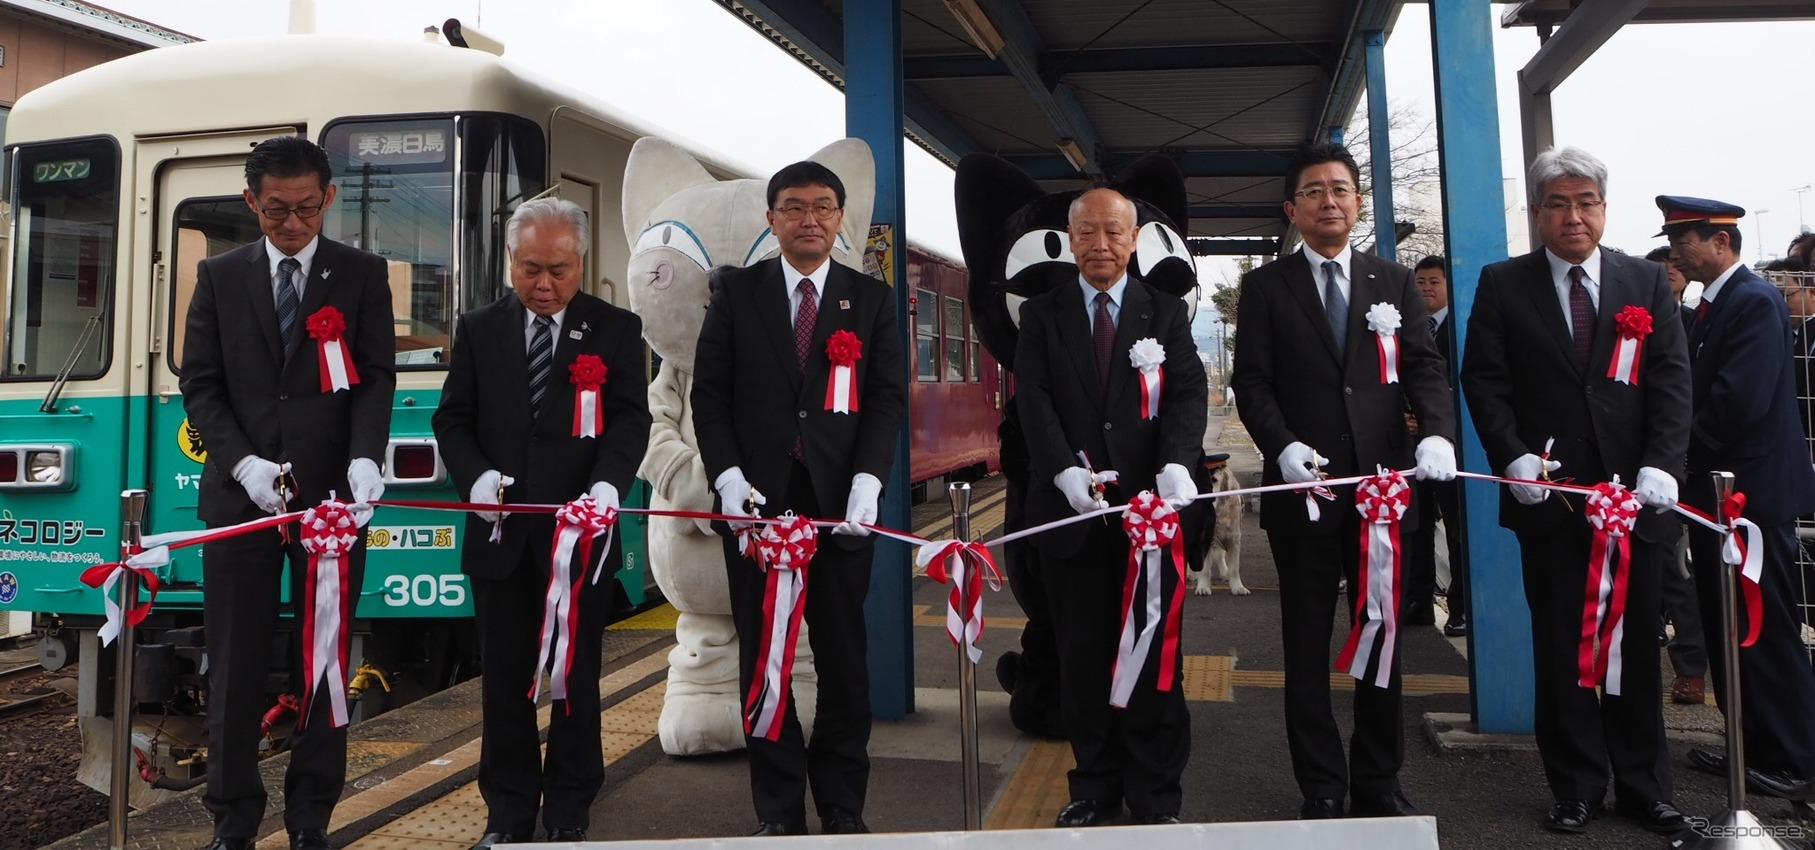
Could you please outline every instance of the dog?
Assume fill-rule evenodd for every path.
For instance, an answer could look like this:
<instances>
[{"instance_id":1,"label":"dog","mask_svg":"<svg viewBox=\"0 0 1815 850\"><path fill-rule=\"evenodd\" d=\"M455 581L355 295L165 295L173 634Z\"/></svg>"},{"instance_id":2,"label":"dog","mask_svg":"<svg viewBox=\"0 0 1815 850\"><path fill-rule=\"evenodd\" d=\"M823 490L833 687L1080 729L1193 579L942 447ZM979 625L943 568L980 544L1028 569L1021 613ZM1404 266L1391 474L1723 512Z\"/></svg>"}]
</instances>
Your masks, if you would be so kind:
<instances>
[{"instance_id":1,"label":"dog","mask_svg":"<svg viewBox=\"0 0 1815 850\"><path fill-rule=\"evenodd\" d=\"M1201 513L1187 520L1193 533L1187 543L1189 564L1195 575L1192 593L1199 596L1211 596L1213 578L1227 580L1231 595L1242 596L1252 593L1242 582L1240 574L1241 544L1241 524L1245 500L1233 498L1201 500L1192 508L1202 508ZM1240 489L1239 481L1227 463L1227 453L1204 456L1197 477L1200 491L1219 493Z\"/></svg>"}]
</instances>

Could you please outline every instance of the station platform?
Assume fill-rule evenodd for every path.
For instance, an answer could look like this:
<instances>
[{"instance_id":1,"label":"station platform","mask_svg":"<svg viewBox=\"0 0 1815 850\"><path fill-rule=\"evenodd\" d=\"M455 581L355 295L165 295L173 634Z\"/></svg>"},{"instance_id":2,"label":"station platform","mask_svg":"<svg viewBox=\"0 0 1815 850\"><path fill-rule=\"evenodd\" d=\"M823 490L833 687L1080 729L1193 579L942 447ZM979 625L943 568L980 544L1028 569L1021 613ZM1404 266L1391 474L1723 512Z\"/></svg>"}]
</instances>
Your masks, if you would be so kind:
<instances>
[{"instance_id":1,"label":"station platform","mask_svg":"<svg viewBox=\"0 0 1815 850\"><path fill-rule=\"evenodd\" d=\"M1186 691L1193 717L1182 820L1199 824L1278 822L1293 819L1301 801L1290 767L1283 723L1283 688L1276 572L1255 515L1244 517L1243 578L1253 595L1235 598L1220 583L1212 596L1185 600ZM1540 825L1551 799L1530 737L1471 736L1454 725L1470 711L1464 640L1444 638L1438 628L1413 628L1404 637L1406 759L1401 778L1406 795L1434 822L1442 846L1462 848L1664 847L1667 841L1616 815L1597 820L1586 837L1549 834ZM602 704L607 783L592 810L591 842L745 837L755 827L743 754L682 758L664 755L656 738L675 614L664 606L616 624L605 634ZM354 726L347 784L330 829L336 847L464 850L484 832L486 810L475 785L480 744L479 682L475 680ZM956 651L944 632L944 586L915 580L915 711L904 721L875 723L871 749L873 767L864 819L879 834L946 832L963 828ZM996 656L1017 646L1023 619L1007 590L987 595L978 710L985 830L1047 829L1068 798L1065 774L1072 761L1067 744L1026 736L1013 728L993 673ZM1352 822L1321 825L1131 827L1160 847L1414 846L1362 842L1376 827ZM1720 717L1713 705L1673 706L1666 702L1679 808L1691 815L1710 815L1724 807L1724 781L1686 768L1685 749L1719 742ZM201 848L212 832L197 790L132 816L131 848ZM1228 453L1244 484L1257 481L1261 462L1235 419L1217 416L1206 444ZM287 756L277 755L261 766L271 798L258 847L283 849L281 778ZM981 538L994 535L1003 520L998 476L976 484L972 527ZM915 509L916 530L931 537L951 521L943 497ZM1755 797L1750 809L1767 823L1793 824L1789 803ZM107 848L106 824L50 845L57 848ZM1348 728L1348 676L1332 671L1339 725ZM1049 846L1050 833L987 846ZM947 835L918 846L966 844ZM1332 658L1346 632L1343 622L1334 630ZM909 846L899 835L875 845Z\"/></svg>"}]
</instances>

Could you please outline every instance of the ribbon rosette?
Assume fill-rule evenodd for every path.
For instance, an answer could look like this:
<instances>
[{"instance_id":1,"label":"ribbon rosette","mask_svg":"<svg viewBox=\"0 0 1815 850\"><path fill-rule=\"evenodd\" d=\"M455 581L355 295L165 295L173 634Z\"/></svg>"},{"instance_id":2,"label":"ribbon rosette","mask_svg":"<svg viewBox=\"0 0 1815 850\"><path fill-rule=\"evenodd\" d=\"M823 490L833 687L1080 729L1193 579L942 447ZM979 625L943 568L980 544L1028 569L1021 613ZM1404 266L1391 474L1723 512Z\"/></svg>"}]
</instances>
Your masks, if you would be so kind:
<instances>
[{"instance_id":1,"label":"ribbon rosette","mask_svg":"<svg viewBox=\"0 0 1815 850\"><path fill-rule=\"evenodd\" d=\"M1647 309L1638 305L1628 305L1615 315L1615 324L1618 334L1607 375L1614 380L1636 386L1639 382L1644 340L1653 330L1652 317Z\"/></svg>"},{"instance_id":2,"label":"ribbon rosette","mask_svg":"<svg viewBox=\"0 0 1815 850\"><path fill-rule=\"evenodd\" d=\"M764 625L762 645L758 648L757 671L744 704L744 727L747 735L778 741L791 689L791 674L804 606L808 566L817 549L817 531L808 519L789 513L755 533L751 548L758 566L766 575L763 609Z\"/></svg>"},{"instance_id":3,"label":"ribbon rosette","mask_svg":"<svg viewBox=\"0 0 1815 850\"><path fill-rule=\"evenodd\" d=\"M842 329L833 333L827 341L826 354L832 365L826 392L825 409L837 413L853 413L859 410L859 395L856 382L855 365L862 356L862 342L852 331Z\"/></svg>"},{"instance_id":4,"label":"ribbon rosette","mask_svg":"<svg viewBox=\"0 0 1815 850\"><path fill-rule=\"evenodd\" d=\"M331 729L348 724L347 669L349 645L347 631L355 598L349 591L349 555L362 534L352 514L343 503L331 499L305 511L299 521L302 547L309 554L303 642L306 679L302 688L298 727L306 723L312 706L315 687L324 686L328 689L331 711Z\"/></svg>"},{"instance_id":5,"label":"ribbon rosette","mask_svg":"<svg viewBox=\"0 0 1815 850\"><path fill-rule=\"evenodd\" d=\"M1401 568L1400 522L1409 505L1410 486L1399 471L1382 470L1358 483L1356 491L1357 508L1363 517L1360 544L1365 561L1361 566L1352 628L1335 665L1359 681L1368 682L1366 672L1372 659L1378 658L1373 684L1381 688L1389 688L1395 661L1400 604Z\"/></svg>"},{"instance_id":6,"label":"ribbon rosette","mask_svg":"<svg viewBox=\"0 0 1815 850\"><path fill-rule=\"evenodd\" d=\"M128 549L122 561L95 565L83 571L79 578L82 584L102 590L106 621L97 634L103 647L110 645L121 632L125 622L137 627L148 616L154 604L160 585L154 568L168 565L170 559L168 546L158 546L148 550ZM128 608L122 613L117 590L118 583L126 571L138 574L148 592L146 601L130 600Z\"/></svg>"},{"instance_id":7,"label":"ribbon rosette","mask_svg":"<svg viewBox=\"0 0 1815 850\"><path fill-rule=\"evenodd\" d=\"M1402 316L1396 306L1386 301L1371 305L1365 315L1370 330L1376 334L1381 384L1399 383L1398 369L1399 351L1396 333L1402 323Z\"/></svg>"},{"instance_id":8,"label":"ribbon rosette","mask_svg":"<svg viewBox=\"0 0 1815 850\"><path fill-rule=\"evenodd\" d=\"M542 671L550 666L551 699L567 701L568 679L577 645L579 614L577 605L582 583L586 581L586 564L593 563L591 583L598 583L611 547L611 535L618 517L616 509L600 505L588 494L566 503L556 514L556 528L553 539L549 580L545 595L544 613L539 642L539 654L528 695L532 702L539 698ZM604 538L603 546L596 545L600 537Z\"/></svg>"},{"instance_id":9,"label":"ribbon rosette","mask_svg":"<svg viewBox=\"0 0 1815 850\"><path fill-rule=\"evenodd\" d=\"M928 578L949 586L947 617L947 631L954 644L963 647L974 663L980 663L983 654L977 643L985 627L981 611L981 596L986 578L991 590L1000 590L1001 576L985 544L978 542L963 543L956 540L939 540L926 543L919 547L915 563L926 569Z\"/></svg>"},{"instance_id":10,"label":"ribbon rosette","mask_svg":"<svg viewBox=\"0 0 1815 850\"><path fill-rule=\"evenodd\" d=\"M347 346L344 341L346 323L341 311L330 305L323 307L308 318L306 324L309 335L317 341L321 392L331 392L349 390L351 385L361 383Z\"/></svg>"},{"instance_id":11,"label":"ribbon rosette","mask_svg":"<svg viewBox=\"0 0 1815 850\"><path fill-rule=\"evenodd\" d=\"M608 369L597 355L580 354L569 367L570 380L575 389L573 436L584 438L595 438L603 434L605 426L605 417L600 392L608 377Z\"/></svg>"},{"instance_id":12,"label":"ribbon rosette","mask_svg":"<svg viewBox=\"0 0 1815 850\"><path fill-rule=\"evenodd\" d=\"M1131 364L1138 370L1141 380L1141 409L1144 419L1158 419L1163 376L1162 366L1166 358L1165 348L1154 338L1143 338L1135 342L1129 352Z\"/></svg>"},{"instance_id":13,"label":"ribbon rosette","mask_svg":"<svg viewBox=\"0 0 1815 850\"><path fill-rule=\"evenodd\" d=\"M1586 582L1578 656L1578 686L1589 688L1604 685L1606 695L1620 696L1623 665L1622 642L1624 634L1624 617L1630 579L1630 538L1642 504L1614 475L1613 481L1596 485L1586 500L1586 517L1593 530ZM1595 650L1597 639L1601 648L1597 659Z\"/></svg>"},{"instance_id":14,"label":"ribbon rosette","mask_svg":"<svg viewBox=\"0 0 1815 850\"><path fill-rule=\"evenodd\" d=\"M1171 691L1176 676L1186 570L1178 513L1150 491L1141 491L1130 502L1123 515L1123 528L1130 540L1129 561L1124 585L1122 625L1112 677L1110 700L1113 707L1125 709L1142 672L1161 621L1165 622L1156 683L1157 691ZM1161 559L1168 556L1175 579L1169 605L1165 593Z\"/></svg>"},{"instance_id":15,"label":"ribbon rosette","mask_svg":"<svg viewBox=\"0 0 1815 850\"><path fill-rule=\"evenodd\" d=\"M1747 497L1741 492L1735 492L1720 505L1720 518L1727 527L1727 534L1722 549L1722 561L1738 569L1739 580L1747 611L1747 633L1740 643L1740 647L1751 647L1760 635L1764 614L1761 584L1764 546L1761 529L1753 522L1742 517Z\"/></svg>"}]
</instances>

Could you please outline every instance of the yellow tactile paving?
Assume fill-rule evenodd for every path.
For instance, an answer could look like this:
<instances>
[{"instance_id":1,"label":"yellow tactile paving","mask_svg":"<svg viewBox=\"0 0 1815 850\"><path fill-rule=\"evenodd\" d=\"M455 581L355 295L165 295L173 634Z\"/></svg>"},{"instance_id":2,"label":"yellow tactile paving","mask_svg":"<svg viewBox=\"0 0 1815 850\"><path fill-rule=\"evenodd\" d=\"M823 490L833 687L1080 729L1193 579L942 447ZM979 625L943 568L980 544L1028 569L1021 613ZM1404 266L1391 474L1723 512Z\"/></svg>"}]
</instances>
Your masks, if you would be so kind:
<instances>
[{"instance_id":1,"label":"yellow tactile paving","mask_svg":"<svg viewBox=\"0 0 1815 850\"><path fill-rule=\"evenodd\" d=\"M1414 674L1403 676L1402 693L1409 695L1453 694L1468 693L1468 680L1464 676ZM1236 670L1231 673L1231 681L1234 686L1284 688L1284 673L1279 671L1251 670ZM1346 673L1331 672L1331 686L1336 689L1351 689L1355 680Z\"/></svg>"},{"instance_id":2,"label":"yellow tactile paving","mask_svg":"<svg viewBox=\"0 0 1815 850\"><path fill-rule=\"evenodd\" d=\"M1050 827L1059 812L1069 800L1068 771L1076 764L1067 742L1038 739L1032 742L1010 781L985 818L985 830L1041 828Z\"/></svg>"},{"instance_id":3,"label":"yellow tactile paving","mask_svg":"<svg viewBox=\"0 0 1815 850\"><path fill-rule=\"evenodd\" d=\"M671 604L665 603L633 616L607 625L607 630L641 630L672 631L676 627L679 612Z\"/></svg>"},{"instance_id":4,"label":"yellow tactile paving","mask_svg":"<svg viewBox=\"0 0 1815 850\"><path fill-rule=\"evenodd\" d=\"M1185 656L1184 661L1184 693L1188 701L1232 701L1231 674L1233 670L1233 659L1228 656Z\"/></svg>"}]
</instances>

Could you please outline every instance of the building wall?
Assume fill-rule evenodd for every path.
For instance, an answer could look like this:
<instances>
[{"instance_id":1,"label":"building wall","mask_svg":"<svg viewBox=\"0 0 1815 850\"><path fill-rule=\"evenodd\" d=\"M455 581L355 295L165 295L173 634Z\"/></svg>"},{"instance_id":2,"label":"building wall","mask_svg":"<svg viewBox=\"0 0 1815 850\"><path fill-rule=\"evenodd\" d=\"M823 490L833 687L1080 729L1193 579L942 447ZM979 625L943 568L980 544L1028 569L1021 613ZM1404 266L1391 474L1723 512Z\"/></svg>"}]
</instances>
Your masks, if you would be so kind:
<instances>
[{"instance_id":1,"label":"building wall","mask_svg":"<svg viewBox=\"0 0 1815 850\"><path fill-rule=\"evenodd\" d=\"M6 10L0 10L0 47L4 47L4 64L0 66L0 107L10 108L24 94L47 83L98 64L138 52L145 48L111 40L100 40L65 29L46 25L33 18Z\"/></svg>"}]
</instances>

